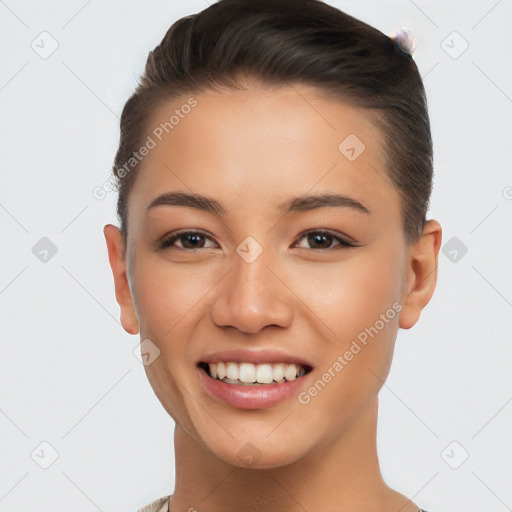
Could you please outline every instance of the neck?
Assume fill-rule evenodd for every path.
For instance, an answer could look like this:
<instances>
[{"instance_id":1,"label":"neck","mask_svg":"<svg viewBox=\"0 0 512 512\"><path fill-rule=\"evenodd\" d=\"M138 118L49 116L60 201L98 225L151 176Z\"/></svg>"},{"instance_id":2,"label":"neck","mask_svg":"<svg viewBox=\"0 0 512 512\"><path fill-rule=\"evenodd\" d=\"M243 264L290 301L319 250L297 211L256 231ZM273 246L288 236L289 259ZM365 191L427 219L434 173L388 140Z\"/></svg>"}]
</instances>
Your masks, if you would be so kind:
<instances>
[{"instance_id":1,"label":"neck","mask_svg":"<svg viewBox=\"0 0 512 512\"><path fill-rule=\"evenodd\" d=\"M386 512L417 512L418 508L410 500L389 488L384 482L379 467L376 443L378 400L374 399L347 428L293 463L280 467L265 469L240 468L220 460L193 437L190 432L179 425L175 429L175 487L172 499L171 512L194 509L200 512L223 512L230 510L280 512L284 509L290 512L302 512L306 510L322 510L328 512L366 512L370 510Z\"/></svg>"}]
</instances>

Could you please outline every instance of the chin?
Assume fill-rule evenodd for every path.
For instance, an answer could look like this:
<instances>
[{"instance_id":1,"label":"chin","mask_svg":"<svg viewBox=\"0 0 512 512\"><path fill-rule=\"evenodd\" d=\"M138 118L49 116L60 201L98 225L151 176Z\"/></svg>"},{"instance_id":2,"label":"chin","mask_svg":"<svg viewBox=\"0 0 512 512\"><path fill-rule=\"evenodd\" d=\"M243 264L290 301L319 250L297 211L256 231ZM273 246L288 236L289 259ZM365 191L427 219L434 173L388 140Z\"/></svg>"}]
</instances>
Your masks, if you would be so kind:
<instances>
[{"instance_id":1,"label":"chin","mask_svg":"<svg viewBox=\"0 0 512 512\"><path fill-rule=\"evenodd\" d=\"M216 446L211 445L203 439L207 448L219 459L226 463L236 467L248 469L268 469L277 468L293 464L300 460L304 454L297 451L297 446L303 444L294 442L288 437L287 439L276 437L272 443L268 438L261 440L256 436L251 440L250 436L245 435L243 440L235 438L225 445L219 446L216 442Z\"/></svg>"}]
</instances>

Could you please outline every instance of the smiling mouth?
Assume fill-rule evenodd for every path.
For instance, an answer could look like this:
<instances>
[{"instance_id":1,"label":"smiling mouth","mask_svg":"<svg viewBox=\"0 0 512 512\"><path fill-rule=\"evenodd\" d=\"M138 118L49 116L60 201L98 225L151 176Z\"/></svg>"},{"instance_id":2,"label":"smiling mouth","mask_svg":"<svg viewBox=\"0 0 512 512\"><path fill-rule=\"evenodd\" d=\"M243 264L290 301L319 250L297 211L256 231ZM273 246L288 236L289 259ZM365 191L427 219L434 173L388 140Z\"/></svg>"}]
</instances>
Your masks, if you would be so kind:
<instances>
[{"instance_id":1,"label":"smiling mouth","mask_svg":"<svg viewBox=\"0 0 512 512\"><path fill-rule=\"evenodd\" d=\"M313 369L310 365L305 365L281 363L263 363L259 364L245 363L240 363L230 361L226 362L211 363L200 362L196 365L201 369L211 378L230 384L252 386L259 386L282 384L298 379L310 373Z\"/></svg>"}]
</instances>

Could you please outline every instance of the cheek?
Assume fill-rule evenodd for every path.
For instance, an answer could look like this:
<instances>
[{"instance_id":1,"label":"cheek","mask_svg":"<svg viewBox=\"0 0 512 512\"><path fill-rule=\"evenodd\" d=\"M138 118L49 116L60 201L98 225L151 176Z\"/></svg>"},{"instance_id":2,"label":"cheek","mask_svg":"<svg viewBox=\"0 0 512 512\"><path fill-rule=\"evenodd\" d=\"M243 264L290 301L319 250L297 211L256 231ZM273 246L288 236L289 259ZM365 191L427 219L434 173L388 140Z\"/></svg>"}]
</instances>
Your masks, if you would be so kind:
<instances>
[{"instance_id":1,"label":"cheek","mask_svg":"<svg viewBox=\"0 0 512 512\"><path fill-rule=\"evenodd\" d=\"M317 380L311 392L316 398L310 399L314 409L318 406L319 415L324 408L336 410L339 419L351 416L368 400L377 394L390 370L398 324L398 313L401 307L398 301L401 278L401 262L399 254L392 249L379 248L351 258L327 271L317 271L302 274L300 296L307 293L308 305L329 328L326 335L322 335L323 342L319 349L323 350L322 365L318 369Z\"/></svg>"},{"instance_id":2,"label":"cheek","mask_svg":"<svg viewBox=\"0 0 512 512\"><path fill-rule=\"evenodd\" d=\"M398 318L392 306L400 298L401 280L401 261L397 251L383 247L356 252L342 261L323 265L319 263L312 266L300 268L300 277L294 280L294 289L304 302L328 328L326 338L330 339L340 348L367 328L375 324L381 315L389 311L386 326L397 325ZM390 331L387 326L385 332Z\"/></svg>"},{"instance_id":3,"label":"cheek","mask_svg":"<svg viewBox=\"0 0 512 512\"><path fill-rule=\"evenodd\" d=\"M139 259L138 265L133 274L133 289L140 326L141 336L151 339L171 358L175 354L183 358L184 350L196 324L198 316L203 314L202 310L207 303L208 291L213 289L218 278L216 271L202 272L197 266L172 263L160 258L147 257Z\"/></svg>"},{"instance_id":4,"label":"cheek","mask_svg":"<svg viewBox=\"0 0 512 512\"><path fill-rule=\"evenodd\" d=\"M192 423L188 417L186 401L187 394L183 390L191 376L191 369L196 365L189 353L190 345L188 341L193 334L197 321L197 316L208 289L212 287L215 281L209 286L205 279L198 279L198 272L190 267L187 271L183 266L171 264L163 260L157 261L150 257L140 258L132 280L137 312L139 319L141 340L149 339L160 349L160 355L152 364L144 367L148 379L157 397L176 423L191 425Z\"/></svg>"}]
</instances>

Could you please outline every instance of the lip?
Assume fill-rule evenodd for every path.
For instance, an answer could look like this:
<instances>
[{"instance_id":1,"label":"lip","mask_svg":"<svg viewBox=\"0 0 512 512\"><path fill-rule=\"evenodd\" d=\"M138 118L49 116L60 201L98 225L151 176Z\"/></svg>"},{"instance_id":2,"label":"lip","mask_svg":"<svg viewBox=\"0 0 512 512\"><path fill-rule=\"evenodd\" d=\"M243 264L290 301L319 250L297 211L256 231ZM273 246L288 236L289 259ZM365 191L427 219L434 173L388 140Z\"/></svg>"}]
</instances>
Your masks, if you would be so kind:
<instances>
[{"instance_id":1,"label":"lip","mask_svg":"<svg viewBox=\"0 0 512 512\"><path fill-rule=\"evenodd\" d=\"M304 386L311 372L288 382L262 385L240 385L225 383L218 379L210 377L204 368L197 366L196 369L203 388L211 397L218 401L240 409L259 409L273 406L287 399L292 395L296 396L300 388Z\"/></svg>"},{"instance_id":2,"label":"lip","mask_svg":"<svg viewBox=\"0 0 512 512\"><path fill-rule=\"evenodd\" d=\"M265 363L285 363L290 364L294 363L304 366L308 371L313 369L312 363L300 357L287 353L283 350L277 349L251 350L243 349L230 349L210 353L203 356L196 363L198 364L202 362L205 363L230 362L242 363L244 362L256 364Z\"/></svg>"}]
</instances>

